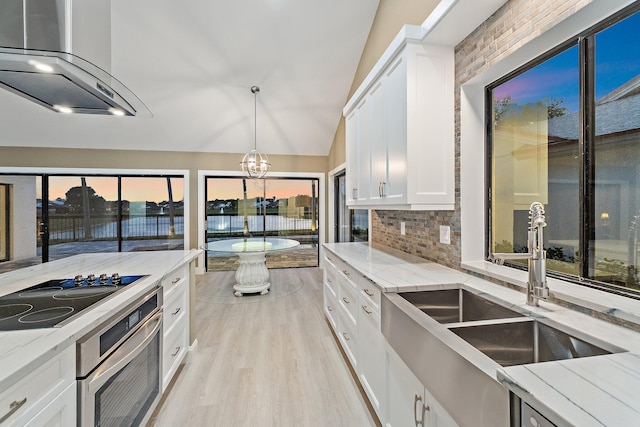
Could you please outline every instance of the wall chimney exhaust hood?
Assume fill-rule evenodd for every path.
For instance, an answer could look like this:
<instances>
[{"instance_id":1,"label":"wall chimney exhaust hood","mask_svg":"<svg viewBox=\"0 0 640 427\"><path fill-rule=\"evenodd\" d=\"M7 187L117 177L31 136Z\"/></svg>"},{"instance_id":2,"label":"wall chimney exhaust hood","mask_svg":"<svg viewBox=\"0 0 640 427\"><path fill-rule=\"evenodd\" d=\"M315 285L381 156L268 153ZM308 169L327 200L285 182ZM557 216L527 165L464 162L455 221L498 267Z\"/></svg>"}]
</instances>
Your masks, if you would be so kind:
<instances>
[{"instance_id":1,"label":"wall chimney exhaust hood","mask_svg":"<svg viewBox=\"0 0 640 427\"><path fill-rule=\"evenodd\" d=\"M0 0L0 87L57 112L147 117L153 116L143 102L120 82L109 74L111 63L111 25L110 0Z\"/></svg>"}]
</instances>

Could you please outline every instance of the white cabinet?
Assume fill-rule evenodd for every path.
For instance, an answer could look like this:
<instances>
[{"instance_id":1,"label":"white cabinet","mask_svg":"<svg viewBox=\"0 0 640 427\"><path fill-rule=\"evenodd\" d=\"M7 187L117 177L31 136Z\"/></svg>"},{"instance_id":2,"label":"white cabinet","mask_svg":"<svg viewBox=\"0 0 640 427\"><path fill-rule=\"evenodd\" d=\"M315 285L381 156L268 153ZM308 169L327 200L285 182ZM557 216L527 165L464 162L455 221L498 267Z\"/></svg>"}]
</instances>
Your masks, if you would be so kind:
<instances>
[{"instance_id":1,"label":"white cabinet","mask_svg":"<svg viewBox=\"0 0 640 427\"><path fill-rule=\"evenodd\" d=\"M387 368L387 388L386 392L387 400L386 404L387 408L385 427L417 426L424 427L458 427L451 417L439 404L390 346L386 346Z\"/></svg>"},{"instance_id":2,"label":"white cabinet","mask_svg":"<svg viewBox=\"0 0 640 427\"><path fill-rule=\"evenodd\" d=\"M453 48L426 44L407 35L411 26L406 26L343 110L346 120L346 142L348 194L347 201L348 206L392 209L418 209L451 210L454 206L454 65Z\"/></svg>"},{"instance_id":3,"label":"white cabinet","mask_svg":"<svg viewBox=\"0 0 640 427\"><path fill-rule=\"evenodd\" d=\"M359 291L358 300L359 308L358 331L358 374L360 382L368 397L370 402L380 419L384 419L385 369L385 363L384 341L381 331L380 290L364 276L360 276L358 285Z\"/></svg>"},{"instance_id":4,"label":"white cabinet","mask_svg":"<svg viewBox=\"0 0 640 427\"><path fill-rule=\"evenodd\" d=\"M185 264L171 271L162 282L163 292L163 325L162 390L164 392L187 354L189 346L189 282L190 276L189 265Z\"/></svg>"},{"instance_id":5,"label":"white cabinet","mask_svg":"<svg viewBox=\"0 0 640 427\"><path fill-rule=\"evenodd\" d=\"M324 262L324 312L347 358L358 378L380 420L384 419L385 367L386 362L380 325L380 289L372 282L330 252L326 250Z\"/></svg>"},{"instance_id":6,"label":"white cabinet","mask_svg":"<svg viewBox=\"0 0 640 427\"><path fill-rule=\"evenodd\" d=\"M24 425L24 427L68 427L76 425L78 415L77 412L77 386L74 380L63 392L58 395L43 409L33 418Z\"/></svg>"},{"instance_id":7,"label":"white cabinet","mask_svg":"<svg viewBox=\"0 0 640 427\"><path fill-rule=\"evenodd\" d=\"M76 415L75 349L75 345L71 345L42 363L37 364L28 374L0 393L0 423L4 426L66 426L75 425Z\"/></svg>"}]
</instances>

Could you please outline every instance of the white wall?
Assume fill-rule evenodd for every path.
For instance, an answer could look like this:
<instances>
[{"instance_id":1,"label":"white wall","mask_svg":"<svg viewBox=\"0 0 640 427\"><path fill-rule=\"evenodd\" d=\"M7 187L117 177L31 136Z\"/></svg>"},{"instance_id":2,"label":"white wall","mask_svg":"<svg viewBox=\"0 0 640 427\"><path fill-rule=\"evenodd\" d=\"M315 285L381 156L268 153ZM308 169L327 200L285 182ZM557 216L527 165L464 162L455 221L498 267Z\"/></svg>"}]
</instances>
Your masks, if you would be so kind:
<instances>
[{"instance_id":1,"label":"white wall","mask_svg":"<svg viewBox=\"0 0 640 427\"><path fill-rule=\"evenodd\" d=\"M10 217L10 238L11 242L10 255L10 260L20 260L37 256L36 245L36 178L31 176L0 176L0 183L12 185L11 197L10 202L11 206Z\"/></svg>"}]
</instances>

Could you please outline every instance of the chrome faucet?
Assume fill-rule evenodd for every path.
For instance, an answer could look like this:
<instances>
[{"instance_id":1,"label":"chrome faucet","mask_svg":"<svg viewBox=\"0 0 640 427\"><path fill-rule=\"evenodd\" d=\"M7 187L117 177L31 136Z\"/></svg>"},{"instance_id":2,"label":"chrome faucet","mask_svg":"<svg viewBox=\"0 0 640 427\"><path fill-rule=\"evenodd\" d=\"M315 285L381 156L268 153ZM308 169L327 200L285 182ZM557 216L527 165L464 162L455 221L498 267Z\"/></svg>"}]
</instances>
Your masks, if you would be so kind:
<instances>
[{"instance_id":1,"label":"chrome faucet","mask_svg":"<svg viewBox=\"0 0 640 427\"><path fill-rule=\"evenodd\" d=\"M529 212L528 245L528 253L491 253L489 259L496 264L502 265L505 260L514 259L528 259L528 276L526 304L538 307L540 299L546 300L549 295L549 289L546 280L546 252L543 247L543 229L546 225L545 214L543 205L539 202L533 202L530 207Z\"/></svg>"}]
</instances>

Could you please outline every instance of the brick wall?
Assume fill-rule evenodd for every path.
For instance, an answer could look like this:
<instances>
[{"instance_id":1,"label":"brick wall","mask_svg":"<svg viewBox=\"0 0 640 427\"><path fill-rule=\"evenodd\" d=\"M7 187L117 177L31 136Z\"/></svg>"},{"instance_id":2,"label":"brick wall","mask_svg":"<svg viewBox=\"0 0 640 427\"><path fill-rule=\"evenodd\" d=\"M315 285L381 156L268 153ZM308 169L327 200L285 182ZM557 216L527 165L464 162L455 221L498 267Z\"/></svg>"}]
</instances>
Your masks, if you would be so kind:
<instances>
[{"instance_id":1,"label":"brick wall","mask_svg":"<svg viewBox=\"0 0 640 427\"><path fill-rule=\"evenodd\" d=\"M456 47L455 56L455 211L390 211L380 210L372 212L372 240L377 243L431 260L453 268L459 268L460 262L460 86L476 75L585 6L593 0L510 0ZM439 225L447 225L451 227L451 245L439 244ZM404 220L407 232L404 236L400 236L400 224Z\"/></svg>"}]
</instances>

